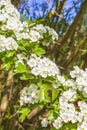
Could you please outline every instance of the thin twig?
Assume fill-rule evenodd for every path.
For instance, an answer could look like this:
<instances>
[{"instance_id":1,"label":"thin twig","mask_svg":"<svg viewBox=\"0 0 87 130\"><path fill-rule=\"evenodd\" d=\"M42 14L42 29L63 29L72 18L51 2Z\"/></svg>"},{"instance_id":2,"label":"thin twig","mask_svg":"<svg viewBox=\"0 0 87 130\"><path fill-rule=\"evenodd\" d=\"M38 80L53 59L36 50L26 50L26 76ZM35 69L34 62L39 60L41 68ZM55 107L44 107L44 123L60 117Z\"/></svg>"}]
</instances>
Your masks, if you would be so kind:
<instances>
[{"instance_id":1,"label":"thin twig","mask_svg":"<svg viewBox=\"0 0 87 130\"><path fill-rule=\"evenodd\" d=\"M17 112L15 113L12 115L11 115L9 119L10 119L17 115Z\"/></svg>"}]
</instances>

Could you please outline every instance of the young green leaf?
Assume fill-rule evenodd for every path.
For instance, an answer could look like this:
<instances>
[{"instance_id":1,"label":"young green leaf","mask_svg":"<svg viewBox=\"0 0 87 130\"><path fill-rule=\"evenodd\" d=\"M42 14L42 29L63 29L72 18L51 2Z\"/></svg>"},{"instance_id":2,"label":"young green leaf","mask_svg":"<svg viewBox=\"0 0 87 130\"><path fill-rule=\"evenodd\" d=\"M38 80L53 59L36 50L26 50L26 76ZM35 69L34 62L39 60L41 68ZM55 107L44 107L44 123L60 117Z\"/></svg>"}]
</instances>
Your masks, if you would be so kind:
<instances>
[{"instance_id":1,"label":"young green leaf","mask_svg":"<svg viewBox=\"0 0 87 130\"><path fill-rule=\"evenodd\" d=\"M30 111L30 109L26 108L20 108L22 109L18 110L19 115L20 113L19 119L22 123L23 122Z\"/></svg>"},{"instance_id":2,"label":"young green leaf","mask_svg":"<svg viewBox=\"0 0 87 130\"><path fill-rule=\"evenodd\" d=\"M37 46L33 49L33 53L34 53L39 56L41 56L45 54L46 52L44 49L38 46Z\"/></svg>"},{"instance_id":3,"label":"young green leaf","mask_svg":"<svg viewBox=\"0 0 87 130\"><path fill-rule=\"evenodd\" d=\"M16 68L15 73L15 74L28 72L28 70L27 70L25 65L20 62L19 62Z\"/></svg>"}]
</instances>

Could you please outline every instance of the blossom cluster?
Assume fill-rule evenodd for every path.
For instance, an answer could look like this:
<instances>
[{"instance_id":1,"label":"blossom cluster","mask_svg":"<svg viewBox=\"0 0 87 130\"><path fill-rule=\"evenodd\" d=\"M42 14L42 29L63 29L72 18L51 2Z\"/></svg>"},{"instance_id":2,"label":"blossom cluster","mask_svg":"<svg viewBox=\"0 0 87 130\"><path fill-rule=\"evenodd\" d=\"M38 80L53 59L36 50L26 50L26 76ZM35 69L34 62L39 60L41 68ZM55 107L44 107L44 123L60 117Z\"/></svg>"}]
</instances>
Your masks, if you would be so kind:
<instances>
[{"instance_id":1,"label":"blossom cluster","mask_svg":"<svg viewBox=\"0 0 87 130\"><path fill-rule=\"evenodd\" d=\"M57 75L57 79L56 80L53 84L54 89L55 88L58 88L60 85L72 87L74 90L78 90L82 92L85 97L87 94L87 68L84 70L80 69L78 66L74 66L74 70L70 71L70 73L71 79L66 80L64 77L65 76Z\"/></svg>"},{"instance_id":2,"label":"blossom cluster","mask_svg":"<svg viewBox=\"0 0 87 130\"><path fill-rule=\"evenodd\" d=\"M62 85L62 86L66 86L70 87L74 86L74 81L71 79L66 80L64 76L58 75L57 76L57 77L55 81L53 82L52 86L53 88L57 88Z\"/></svg>"},{"instance_id":3,"label":"blossom cluster","mask_svg":"<svg viewBox=\"0 0 87 130\"><path fill-rule=\"evenodd\" d=\"M25 21L23 22L20 21L20 15L16 8L12 5L10 0L1 0L0 3L0 30L3 32L9 31L8 34L11 30L12 35L11 33L11 39L10 37L5 39L6 38L3 38L1 38L5 36L0 36L0 52L4 51L9 50L17 49L17 45L18 46L16 42L18 42L20 40L25 39L29 41L30 42L39 42L40 39L44 39L44 35L44 34L48 32L48 33L51 37L52 41L53 42L58 39L58 36L56 32L51 28L47 26L43 26L42 24L34 26L35 27L29 28L28 22ZM44 40L43 40L42 44L47 46L51 43L49 42L44 42ZM16 40L16 41L14 40L15 38ZM2 40L2 39L3 39L3 43Z\"/></svg>"},{"instance_id":4,"label":"blossom cluster","mask_svg":"<svg viewBox=\"0 0 87 130\"><path fill-rule=\"evenodd\" d=\"M75 79L75 85L72 87L75 89L79 89L77 90L82 91L84 96L86 96L87 94L87 68L84 70L80 69L78 66L74 66L74 70L70 72L70 74L71 78Z\"/></svg>"},{"instance_id":5,"label":"blossom cluster","mask_svg":"<svg viewBox=\"0 0 87 130\"><path fill-rule=\"evenodd\" d=\"M11 20L8 18L14 17L12 18L18 18L19 19L20 18L20 14L18 13L17 8L16 10L12 4L11 4L10 0L0 0L0 22L5 23L5 22ZM15 20L16 19L14 19L14 20ZM10 24L11 24L11 23L10 22Z\"/></svg>"},{"instance_id":6,"label":"blossom cluster","mask_svg":"<svg viewBox=\"0 0 87 130\"><path fill-rule=\"evenodd\" d=\"M42 24L38 24L40 25L37 25L33 27L32 26L32 30L35 32L38 32L42 39L45 33L48 33L49 35L49 37L50 35L53 43L55 40L58 40L58 34L53 30L55 29L53 29L48 26L43 26ZM49 46L50 44L50 42L48 42L44 43L46 42L41 43L45 46Z\"/></svg>"},{"instance_id":7,"label":"blossom cluster","mask_svg":"<svg viewBox=\"0 0 87 130\"><path fill-rule=\"evenodd\" d=\"M74 104L69 103L69 101L74 101L76 97L76 92L74 90L70 89L66 91L59 97L59 101L60 113L59 117L54 121L53 126L57 129L59 129L61 126L62 128L63 122L68 123L70 121L72 121L74 123L77 121L76 118L77 113L76 113Z\"/></svg>"},{"instance_id":8,"label":"blossom cluster","mask_svg":"<svg viewBox=\"0 0 87 130\"><path fill-rule=\"evenodd\" d=\"M23 88L20 93L20 105L22 106L29 103L31 104L38 103L39 99L39 90L37 85L33 84L31 84L31 85Z\"/></svg>"},{"instance_id":9,"label":"blossom cluster","mask_svg":"<svg viewBox=\"0 0 87 130\"><path fill-rule=\"evenodd\" d=\"M69 122L73 123L77 123L77 130L84 130L82 129L86 130L87 128L87 103L84 101L76 101L75 103L75 101L77 97L77 90L81 91L83 95L87 97L87 84L86 86L87 82L87 69L83 70L78 67L79 66L74 66L74 70L70 72L71 79L67 80L65 80L65 79L63 76L59 75L57 77L56 84L55 81L53 85L51 85L55 88L57 88L61 85L63 86L67 86L72 87L66 91L63 92L59 98L59 107L60 109L58 118L53 122L53 126L57 129L61 128L63 125L63 123L69 123Z\"/></svg>"},{"instance_id":10,"label":"blossom cluster","mask_svg":"<svg viewBox=\"0 0 87 130\"><path fill-rule=\"evenodd\" d=\"M16 36L17 40L19 40L23 38L25 39L29 39L29 37L30 37L28 33L29 33L29 29L24 29L27 28L27 24L24 24L27 22L22 23L20 20L20 15L16 8L11 4L10 0L1 0L0 3L0 22L2 23L0 27L0 29L4 31L9 30L13 31L14 35Z\"/></svg>"},{"instance_id":11,"label":"blossom cluster","mask_svg":"<svg viewBox=\"0 0 87 130\"><path fill-rule=\"evenodd\" d=\"M6 29L18 31L17 29L19 28L19 30L22 30L24 28L21 29L22 26L20 21L19 18L20 20L20 15L16 9L15 7L14 9L14 7L9 0L8 1L6 0L1 0L0 3L0 22L3 22L1 23L6 24L6 26L2 26L2 28L6 27Z\"/></svg>"},{"instance_id":12,"label":"blossom cluster","mask_svg":"<svg viewBox=\"0 0 87 130\"><path fill-rule=\"evenodd\" d=\"M29 31L29 28L28 23L24 21L25 22L21 22L20 19L20 15L16 8L11 4L10 0L1 0L0 3L0 21L2 24L0 27L0 29L4 31L8 30L12 30L18 41L19 40L24 39L28 39L32 42L37 42L41 39L44 38L43 35L45 33L48 31L50 33L48 34L52 36L52 39L53 41L58 39L58 35L57 34L54 30L47 26L44 27L42 24L35 26L37 27L32 27Z\"/></svg>"},{"instance_id":13,"label":"blossom cluster","mask_svg":"<svg viewBox=\"0 0 87 130\"><path fill-rule=\"evenodd\" d=\"M46 78L48 76L54 76L59 74L60 73L58 68L54 62L53 62L49 59L45 57L42 58L38 57L34 54L33 53L30 57L30 58L27 62L27 63L31 69L31 73L36 76L40 76L39 75L44 78Z\"/></svg>"},{"instance_id":14,"label":"blossom cluster","mask_svg":"<svg viewBox=\"0 0 87 130\"><path fill-rule=\"evenodd\" d=\"M77 106L71 102L74 101L75 101L76 97L76 91L72 89L70 89L64 92L63 93L59 98L59 104L60 110L58 118L53 122L53 126L57 129L60 129L58 128L62 127L63 123L69 123L69 122L73 123L77 123L77 130L82 130L82 129L86 130L87 126L87 103L83 101L79 101L77 102ZM78 107L79 109L79 111L75 109ZM85 125L82 125L83 124Z\"/></svg>"},{"instance_id":15,"label":"blossom cluster","mask_svg":"<svg viewBox=\"0 0 87 130\"><path fill-rule=\"evenodd\" d=\"M83 101L79 101L78 104L78 106L80 109L79 115L78 118L79 116L78 121L79 121L77 130L82 130L82 129L86 130L87 128L87 103Z\"/></svg>"},{"instance_id":16,"label":"blossom cluster","mask_svg":"<svg viewBox=\"0 0 87 130\"><path fill-rule=\"evenodd\" d=\"M0 36L0 52L2 52L8 50L17 50L18 46L17 42L11 37L6 38L5 36L1 35Z\"/></svg>"}]
</instances>

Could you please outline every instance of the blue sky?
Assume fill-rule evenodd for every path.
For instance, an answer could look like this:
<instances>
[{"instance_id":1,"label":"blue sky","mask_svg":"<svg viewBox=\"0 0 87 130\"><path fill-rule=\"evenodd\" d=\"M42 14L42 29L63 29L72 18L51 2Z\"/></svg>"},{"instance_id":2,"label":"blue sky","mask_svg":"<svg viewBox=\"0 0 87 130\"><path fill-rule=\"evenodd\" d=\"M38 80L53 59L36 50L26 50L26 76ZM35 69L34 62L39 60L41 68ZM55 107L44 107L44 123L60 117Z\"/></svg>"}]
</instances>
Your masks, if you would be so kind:
<instances>
[{"instance_id":1,"label":"blue sky","mask_svg":"<svg viewBox=\"0 0 87 130\"><path fill-rule=\"evenodd\" d=\"M48 12L49 12L55 8L55 0L22 0L22 2L18 7L18 9L20 13L25 15L24 20L30 18L32 20L38 18L44 18ZM74 20L73 19L76 15L81 5L81 2L85 1L83 0L66 0L66 2L64 10L64 15L66 18L66 20L69 24L70 23ZM67 16L67 18L66 15L68 11L69 9L69 12ZM61 0L57 0L59 1ZM73 7L74 5L74 9Z\"/></svg>"},{"instance_id":2,"label":"blue sky","mask_svg":"<svg viewBox=\"0 0 87 130\"><path fill-rule=\"evenodd\" d=\"M68 23L72 23L72 22L74 18L78 12L82 3L84 0L66 0L65 8L64 11L65 9L64 14L65 15L66 19L66 21L70 22ZM67 14L68 11L69 9L69 11L68 15ZM68 16L67 17L66 16L67 15ZM73 6L74 6L74 7L73 8Z\"/></svg>"},{"instance_id":3,"label":"blue sky","mask_svg":"<svg viewBox=\"0 0 87 130\"><path fill-rule=\"evenodd\" d=\"M28 18L29 15L31 20L33 19L40 18L41 18L45 17L48 12L49 12L54 8L55 8L54 0L32 0L34 1L30 0L26 0L28 1L22 0L22 2L19 6L18 9L20 13L23 13L23 10L26 14L26 18Z\"/></svg>"}]
</instances>

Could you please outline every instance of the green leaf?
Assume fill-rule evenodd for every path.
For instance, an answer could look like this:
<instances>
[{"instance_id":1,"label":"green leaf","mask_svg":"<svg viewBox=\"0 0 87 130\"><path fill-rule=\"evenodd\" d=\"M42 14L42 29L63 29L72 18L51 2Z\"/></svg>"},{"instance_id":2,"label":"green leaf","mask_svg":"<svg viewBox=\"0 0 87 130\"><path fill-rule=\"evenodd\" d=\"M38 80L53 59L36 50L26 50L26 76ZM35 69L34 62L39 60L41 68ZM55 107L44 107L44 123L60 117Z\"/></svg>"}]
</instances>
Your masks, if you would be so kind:
<instances>
[{"instance_id":1,"label":"green leaf","mask_svg":"<svg viewBox=\"0 0 87 130\"><path fill-rule=\"evenodd\" d=\"M34 53L39 56L41 56L45 54L47 52L42 48L37 46L33 49L33 53Z\"/></svg>"},{"instance_id":2,"label":"green leaf","mask_svg":"<svg viewBox=\"0 0 87 130\"><path fill-rule=\"evenodd\" d=\"M8 70L6 71L10 70L11 66L11 63L9 61L8 63L4 65L6 70Z\"/></svg>"},{"instance_id":3,"label":"green leaf","mask_svg":"<svg viewBox=\"0 0 87 130\"><path fill-rule=\"evenodd\" d=\"M48 93L48 90L51 90L51 88L49 84L44 84L40 82L39 81L38 85L40 88L40 102L44 101L45 102L49 102L51 99Z\"/></svg>"},{"instance_id":4,"label":"green leaf","mask_svg":"<svg viewBox=\"0 0 87 130\"><path fill-rule=\"evenodd\" d=\"M50 112L49 115L48 120L52 121L53 119L54 121L55 116L54 118L53 112Z\"/></svg>"},{"instance_id":5,"label":"green leaf","mask_svg":"<svg viewBox=\"0 0 87 130\"><path fill-rule=\"evenodd\" d=\"M45 89L46 90L50 90L51 88L50 84L48 84L44 83L43 85Z\"/></svg>"},{"instance_id":6,"label":"green leaf","mask_svg":"<svg viewBox=\"0 0 87 130\"><path fill-rule=\"evenodd\" d=\"M63 126L64 129L71 130L77 130L77 123L66 124L66 122Z\"/></svg>"},{"instance_id":7,"label":"green leaf","mask_svg":"<svg viewBox=\"0 0 87 130\"><path fill-rule=\"evenodd\" d=\"M16 57L14 57L15 51L8 51L6 52L2 52L4 53L0 54L0 56L3 62L3 67L6 68L4 69L8 71L9 70L14 67L14 62L16 61Z\"/></svg>"},{"instance_id":8,"label":"green leaf","mask_svg":"<svg viewBox=\"0 0 87 130\"><path fill-rule=\"evenodd\" d=\"M20 62L19 62L16 68L15 73L15 74L27 72L29 71L27 70L25 65Z\"/></svg>"},{"instance_id":9,"label":"green leaf","mask_svg":"<svg viewBox=\"0 0 87 130\"><path fill-rule=\"evenodd\" d=\"M19 118L20 121L23 122L30 111L30 109L26 108L21 108L21 109L17 111L20 115Z\"/></svg>"},{"instance_id":10,"label":"green leaf","mask_svg":"<svg viewBox=\"0 0 87 130\"><path fill-rule=\"evenodd\" d=\"M44 88L43 86L40 86L40 102L44 101L45 97Z\"/></svg>"},{"instance_id":11,"label":"green leaf","mask_svg":"<svg viewBox=\"0 0 87 130\"><path fill-rule=\"evenodd\" d=\"M30 73L23 73L23 75L19 78L22 80L34 79L34 76L29 74Z\"/></svg>"},{"instance_id":12,"label":"green leaf","mask_svg":"<svg viewBox=\"0 0 87 130\"><path fill-rule=\"evenodd\" d=\"M55 76L51 76L47 77L45 80L44 78L45 82L53 83L52 82L57 78Z\"/></svg>"},{"instance_id":13,"label":"green leaf","mask_svg":"<svg viewBox=\"0 0 87 130\"><path fill-rule=\"evenodd\" d=\"M57 98L58 94L57 89L52 89L52 101Z\"/></svg>"},{"instance_id":14,"label":"green leaf","mask_svg":"<svg viewBox=\"0 0 87 130\"><path fill-rule=\"evenodd\" d=\"M58 130L56 128L52 127L51 130Z\"/></svg>"}]
</instances>

